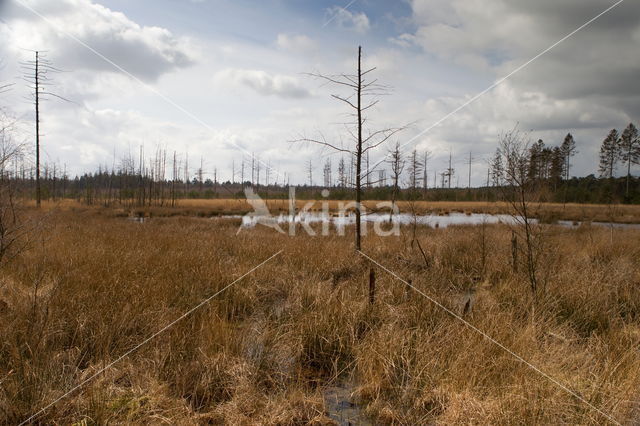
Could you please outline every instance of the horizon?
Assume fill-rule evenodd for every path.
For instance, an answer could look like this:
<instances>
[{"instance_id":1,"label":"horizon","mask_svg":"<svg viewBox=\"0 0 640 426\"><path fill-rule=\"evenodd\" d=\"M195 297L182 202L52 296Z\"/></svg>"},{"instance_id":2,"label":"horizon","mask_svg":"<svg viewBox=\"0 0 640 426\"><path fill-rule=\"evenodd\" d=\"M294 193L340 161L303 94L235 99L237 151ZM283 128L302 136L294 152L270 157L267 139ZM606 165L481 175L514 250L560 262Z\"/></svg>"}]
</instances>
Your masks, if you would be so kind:
<instances>
[{"instance_id":1,"label":"horizon","mask_svg":"<svg viewBox=\"0 0 640 426\"><path fill-rule=\"evenodd\" d=\"M556 3L496 2L482 9L470 1L445 2L418 0L393 3L363 0L342 3L327 1L309 3L284 0L261 2L216 0L139 2L74 0L0 1L0 32L7 41L0 48L0 82L15 85L0 96L0 105L19 118L21 138L28 144L34 137L34 118L26 84L18 78L21 61L32 60L32 50L45 50L52 65L66 71L53 75L53 92L73 102L51 99L41 104L42 163L66 165L71 175L80 176L137 152L141 144L149 154L161 148L188 158L193 179L202 157L205 178L213 179L215 169L221 181L231 180L232 167L253 153L296 184L305 185L307 161L312 160L317 184L327 157L336 165L341 155L307 144L292 145L291 140L324 134L331 142L349 138L342 125L346 109L329 96L336 91L304 73L354 73L357 45L363 45L365 65L377 67L376 78L393 88L371 115L371 129L416 123L397 137L407 155L413 149L432 152L429 169L440 172L446 169L451 152L456 186L466 187L469 156L472 152L472 187L484 186L487 168L501 134L516 126L549 146L559 145L567 132L575 136L578 152L572 161L572 176L597 175L599 146L611 128L623 129L629 122L637 122L640 88L632 82L640 65L624 54L640 44L640 7L631 3L599 1ZM526 63L613 5L607 12L530 63ZM388 145L371 152L373 165L385 155Z\"/></svg>"}]
</instances>

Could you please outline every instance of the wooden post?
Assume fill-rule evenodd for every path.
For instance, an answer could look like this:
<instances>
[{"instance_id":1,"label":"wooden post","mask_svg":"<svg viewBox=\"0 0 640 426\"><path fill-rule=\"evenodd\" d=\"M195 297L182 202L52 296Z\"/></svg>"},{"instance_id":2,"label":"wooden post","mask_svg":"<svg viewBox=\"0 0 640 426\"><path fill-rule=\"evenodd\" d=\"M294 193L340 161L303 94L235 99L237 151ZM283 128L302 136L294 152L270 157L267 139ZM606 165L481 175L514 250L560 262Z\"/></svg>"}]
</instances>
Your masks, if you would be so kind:
<instances>
[{"instance_id":1,"label":"wooden post","mask_svg":"<svg viewBox=\"0 0 640 426\"><path fill-rule=\"evenodd\" d=\"M514 272L517 272L518 268L517 259L518 261L518 245L517 236L513 230L512 232L511 242L512 262L512 267Z\"/></svg>"},{"instance_id":2,"label":"wooden post","mask_svg":"<svg viewBox=\"0 0 640 426\"><path fill-rule=\"evenodd\" d=\"M375 300L375 270L372 268L370 268L369 275L369 302L371 305L374 304Z\"/></svg>"},{"instance_id":3,"label":"wooden post","mask_svg":"<svg viewBox=\"0 0 640 426\"><path fill-rule=\"evenodd\" d=\"M407 283L405 286L405 299L408 300L410 296L410 292L412 288L412 280L408 278Z\"/></svg>"}]
</instances>

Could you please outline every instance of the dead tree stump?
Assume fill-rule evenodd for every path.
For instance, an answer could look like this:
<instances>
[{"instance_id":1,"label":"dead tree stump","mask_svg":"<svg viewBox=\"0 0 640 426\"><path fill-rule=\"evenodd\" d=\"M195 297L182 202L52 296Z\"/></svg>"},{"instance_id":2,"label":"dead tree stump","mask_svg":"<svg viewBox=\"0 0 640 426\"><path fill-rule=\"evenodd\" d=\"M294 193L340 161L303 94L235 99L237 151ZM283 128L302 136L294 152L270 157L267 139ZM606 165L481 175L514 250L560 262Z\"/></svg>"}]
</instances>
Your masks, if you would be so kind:
<instances>
[{"instance_id":1,"label":"dead tree stump","mask_svg":"<svg viewBox=\"0 0 640 426\"><path fill-rule=\"evenodd\" d=\"M369 302L372 306L374 304L375 300L376 283L375 282L375 270L372 268L370 268L369 275Z\"/></svg>"},{"instance_id":2,"label":"dead tree stump","mask_svg":"<svg viewBox=\"0 0 640 426\"><path fill-rule=\"evenodd\" d=\"M512 267L514 272L518 272L518 242L516 233L512 230L511 243Z\"/></svg>"}]
</instances>

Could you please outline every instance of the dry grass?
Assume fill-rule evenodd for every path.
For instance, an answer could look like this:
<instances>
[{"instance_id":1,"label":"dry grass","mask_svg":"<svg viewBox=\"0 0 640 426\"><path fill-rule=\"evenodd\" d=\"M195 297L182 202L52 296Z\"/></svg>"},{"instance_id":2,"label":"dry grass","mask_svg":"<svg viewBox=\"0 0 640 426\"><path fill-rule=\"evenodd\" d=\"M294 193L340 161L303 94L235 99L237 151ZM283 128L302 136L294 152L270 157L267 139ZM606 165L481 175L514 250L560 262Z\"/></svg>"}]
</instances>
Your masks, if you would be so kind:
<instances>
[{"instance_id":1,"label":"dry grass","mask_svg":"<svg viewBox=\"0 0 640 426\"><path fill-rule=\"evenodd\" d=\"M534 206L533 214L546 220L593 221L625 223L640 223L640 205L634 205L574 204L542 203ZM500 214L509 214L511 210L509 203L497 202L446 202L416 201L412 204L417 214L479 213ZM207 212L207 209L213 215L226 214L235 212L242 214L252 210L245 200L223 199L206 200L202 199L179 200L179 211ZM268 204L272 212L288 212L287 200L268 200ZM402 212L411 212L412 210L409 202L399 201L398 206ZM327 200L330 210L336 210L341 203L347 203L348 201ZM377 201L363 201L364 206L371 211L376 211ZM310 210L321 211L322 205L318 200ZM304 200L297 200L297 208L303 208L308 201Z\"/></svg>"},{"instance_id":2,"label":"dry grass","mask_svg":"<svg viewBox=\"0 0 640 426\"><path fill-rule=\"evenodd\" d=\"M416 293L379 270L377 302L371 307L367 300L368 263L352 252L351 237L288 237L260 227L236 235L236 222L189 217L156 218L141 224L96 210L71 207L50 212L38 243L3 269L0 276L0 416L6 424L18 423L277 251L285 252L217 297L213 301L48 410L36 421L43 424L100 423L171 424L331 424L323 397L323 387L345 380L354 383L353 394L365 413L377 424L607 424L607 419ZM428 268L406 236L383 238L369 235L362 249L453 310L461 314L466 294L475 294L473 308L465 318L622 423L635 423L640 417L638 390L640 385L640 265L640 230L612 231L589 226L573 231L551 227L542 273L546 278L546 294L539 299L533 312L526 279L510 269L510 232L507 227L489 226L486 235L489 251L484 269L479 254L481 239L480 227L418 228L418 235L431 261Z\"/></svg>"}]
</instances>

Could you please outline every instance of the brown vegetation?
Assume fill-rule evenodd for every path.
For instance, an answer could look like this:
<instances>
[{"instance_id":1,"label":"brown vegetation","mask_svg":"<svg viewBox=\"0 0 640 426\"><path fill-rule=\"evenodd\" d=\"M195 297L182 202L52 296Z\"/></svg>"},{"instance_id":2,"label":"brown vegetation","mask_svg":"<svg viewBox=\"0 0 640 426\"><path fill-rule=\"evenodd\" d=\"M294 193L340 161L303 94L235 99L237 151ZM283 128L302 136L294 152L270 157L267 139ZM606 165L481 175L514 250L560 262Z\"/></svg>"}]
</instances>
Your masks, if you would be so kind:
<instances>
[{"instance_id":1,"label":"brown vegetation","mask_svg":"<svg viewBox=\"0 0 640 426\"><path fill-rule=\"evenodd\" d=\"M540 219L545 223L553 223L559 220L586 222L608 222L632 224L640 224L640 205L569 204L549 203L530 203L532 209L531 216ZM211 217L229 215L243 215L252 211L251 206L243 199L187 199L177 201L177 207L104 208L104 212L110 215L129 216L162 217L180 216ZM407 213L444 215L454 213L464 213L511 214L512 206L505 202L461 202L399 201L395 203L401 212ZM64 200L56 202L42 202L45 210L58 209L80 211L96 210L100 207L93 207L71 200ZM272 214L289 213L288 200L265 200ZM327 200L330 211L336 211L341 204L346 205L350 201ZM379 211L376 207L377 201L362 201L365 210L372 212ZM322 201L314 201L309 211L322 211ZM296 207L300 210L311 201L305 200L296 200Z\"/></svg>"},{"instance_id":2,"label":"brown vegetation","mask_svg":"<svg viewBox=\"0 0 640 426\"><path fill-rule=\"evenodd\" d=\"M378 268L375 303L369 304L369 263L352 251L352 237L288 237L260 227L237 234L237 221L190 218L157 218L141 223L106 215L99 209L48 212L47 224L35 245L1 270L0 414L6 423L19 423L280 249L282 254L218 296L208 304L43 413L36 421L43 423L124 423L331 424L323 396L324 387L347 381L364 414L380 424L460 423L503 424L603 424L609 420L459 321ZM612 241L609 230L586 226L575 231L551 226L540 273L545 283L532 317L526 277L511 268L510 230L503 226L437 228L417 227L417 235L429 260L411 246L412 235L384 238L368 235L362 249L417 287L567 386L584 400L623 423L638 419L640 317L640 231L630 231ZM482 246L492 247L486 256L478 256Z\"/></svg>"}]
</instances>

